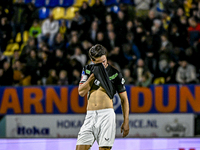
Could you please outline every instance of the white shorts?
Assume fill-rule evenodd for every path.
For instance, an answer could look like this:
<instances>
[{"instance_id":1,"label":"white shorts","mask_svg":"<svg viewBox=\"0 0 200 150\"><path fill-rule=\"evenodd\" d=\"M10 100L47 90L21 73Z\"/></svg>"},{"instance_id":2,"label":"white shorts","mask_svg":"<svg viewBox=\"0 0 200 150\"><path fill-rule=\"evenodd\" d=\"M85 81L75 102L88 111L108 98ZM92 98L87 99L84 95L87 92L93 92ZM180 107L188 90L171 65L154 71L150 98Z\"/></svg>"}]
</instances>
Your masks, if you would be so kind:
<instances>
[{"instance_id":1,"label":"white shorts","mask_svg":"<svg viewBox=\"0 0 200 150\"><path fill-rule=\"evenodd\" d=\"M77 144L75 145L93 145L94 141L96 140L100 148L101 147L112 147L114 143L115 135L116 131L116 127L115 114L114 109L110 108L111 109L104 109L91 111L87 111L87 112L84 123L81 128L78 135Z\"/></svg>"}]
</instances>

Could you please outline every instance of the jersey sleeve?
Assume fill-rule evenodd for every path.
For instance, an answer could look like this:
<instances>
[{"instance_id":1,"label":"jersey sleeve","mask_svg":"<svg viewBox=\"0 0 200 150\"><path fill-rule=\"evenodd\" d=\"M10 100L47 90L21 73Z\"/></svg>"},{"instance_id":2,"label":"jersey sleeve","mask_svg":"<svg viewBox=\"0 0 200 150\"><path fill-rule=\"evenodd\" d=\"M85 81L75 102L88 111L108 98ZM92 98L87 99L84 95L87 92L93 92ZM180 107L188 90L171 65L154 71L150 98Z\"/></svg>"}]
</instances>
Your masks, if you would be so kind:
<instances>
[{"instance_id":1,"label":"jersey sleeve","mask_svg":"<svg viewBox=\"0 0 200 150\"><path fill-rule=\"evenodd\" d=\"M86 67L84 67L81 74L81 79L79 83L80 84L82 84L86 82L89 77L88 73L87 75L86 72L87 71Z\"/></svg>"},{"instance_id":2,"label":"jersey sleeve","mask_svg":"<svg viewBox=\"0 0 200 150\"><path fill-rule=\"evenodd\" d=\"M115 80L115 83L116 89L118 93L122 93L122 92L126 91L125 84L124 86L125 82L125 81L121 73L118 73L118 75Z\"/></svg>"}]
</instances>

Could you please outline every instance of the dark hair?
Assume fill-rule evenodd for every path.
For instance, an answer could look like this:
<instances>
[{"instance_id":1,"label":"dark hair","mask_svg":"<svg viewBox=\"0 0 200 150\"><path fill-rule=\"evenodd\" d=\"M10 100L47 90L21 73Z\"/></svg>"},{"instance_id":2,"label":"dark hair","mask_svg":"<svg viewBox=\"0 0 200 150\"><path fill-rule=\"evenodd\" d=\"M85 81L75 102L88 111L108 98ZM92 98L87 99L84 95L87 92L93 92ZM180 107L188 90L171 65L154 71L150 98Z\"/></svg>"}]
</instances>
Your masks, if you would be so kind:
<instances>
[{"instance_id":1,"label":"dark hair","mask_svg":"<svg viewBox=\"0 0 200 150\"><path fill-rule=\"evenodd\" d=\"M95 44L97 45L91 47L89 51L89 56L94 62L95 60L95 58L102 57L100 56L106 55L106 48L99 44Z\"/></svg>"}]
</instances>

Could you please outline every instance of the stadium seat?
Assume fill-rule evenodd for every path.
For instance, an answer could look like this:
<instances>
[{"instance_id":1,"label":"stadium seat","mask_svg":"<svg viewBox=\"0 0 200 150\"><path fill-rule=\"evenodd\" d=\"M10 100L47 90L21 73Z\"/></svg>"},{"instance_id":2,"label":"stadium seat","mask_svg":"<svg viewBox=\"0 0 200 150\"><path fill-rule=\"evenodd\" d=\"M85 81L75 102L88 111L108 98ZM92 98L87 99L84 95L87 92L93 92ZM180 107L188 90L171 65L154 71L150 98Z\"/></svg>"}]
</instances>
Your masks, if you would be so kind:
<instances>
[{"instance_id":1,"label":"stadium seat","mask_svg":"<svg viewBox=\"0 0 200 150\"><path fill-rule=\"evenodd\" d=\"M60 0L59 3L60 1L60 6L63 7L69 7L73 5L74 1L75 0Z\"/></svg>"},{"instance_id":2,"label":"stadium seat","mask_svg":"<svg viewBox=\"0 0 200 150\"><path fill-rule=\"evenodd\" d=\"M105 6L115 5L119 4L117 2L117 0L105 0L105 4L104 2Z\"/></svg>"},{"instance_id":3,"label":"stadium seat","mask_svg":"<svg viewBox=\"0 0 200 150\"><path fill-rule=\"evenodd\" d=\"M53 15L55 20L64 19L65 13L65 9L62 7L57 7L53 9L52 12Z\"/></svg>"},{"instance_id":4,"label":"stadium seat","mask_svg":"<svg viewBox=\"0 0 200 150\"><path fill-rule=\"evenodd\" d=\"M75 0L75 3L72 5L75 7L81 7L83 2L89 2L89 0Z\"/></svg>"},{"instance_id":5,"label":"stadium seat","mask_svg":"<svg viewBox=\"0 0 200 150\"><path fill-rule=\"evenodd\" d=\"M46 0L45 5L47 7L55 7L59 6L59 0Z\"/></svg>"},{"instance_id":6,"label":"stadium seat","mask_svg":"<svg viewBox=\"0 0 200 150\"><path fill-rule=\"evenodd\" d=\"M29 35L28 31L24 31L23 34L23 42L27 42L29 37ZM17 43L21 42L21 33L19 31L19 34L18 32L15 40Z\"/></svg>"},{"instance_id":7,"label":"stadium seat","mask_svg":"<svg viewBox=\"0 0 200 150\"><path fill-rule=\"evenodd\" d=\"M134 4L133 1L134 0L120 0L119 3L129 4L130 5Z\"/></svg>"},{"instance_id":8,"label":"stadium seat","mask_svg":"<svg viewBox=\"0 0 200 150\"><path fill-rule=\"evenodd\" d=\"M31 3L33 1L31 0L24 0L24 3Z\"/></svg>"},{"instance_id":9,"label":"stadium seat","mask_svg":"<svg viewBox=\"0 0 200 150\"><path fill-rule=\"evenodd\" d=\"M72 6L72 7L67 8L66 11L65 15L65 19L70 20L74 18L75 14L75 12L79 10L79 8L75 7Z\"/></svg>"},{"instance_id":10,"label":"stadium seat","mask_svg":"<svg viewBox=\"0 0 200 150\"><path fill-rule=\"evenodd\" d=\"M27 42L29 37L29 32L28 31L24 31L23 34L23 42Z\"/></svg>"},{"instance_id":11,"label":"stadium seat","mask_svg":"<svg viewBox=\"0 0 200 150\"><path fill-rule=\"evenodd\" d=\"M111 8L111 12L115 13L119 13L117 12L121 9L119 7L115 5L116 6L112 6Z\"/></svg>"},{"instance_id":12,"label":"stadium seat","mask_svg":"<svg viewBox=\"0 0 200 150\"><path fill-rule=\"evenodd\" d=\"M18 32L15 40L17 43L21 42L21 34L22 33Z\"/></svg>"},{"instance_id":13,"label":"stadium seat","mask_svg":"<svg viewBox=\"0 0 200 150\"><path fill-rule=\"evenodd\" d=\"M39 11L39 19L44 19L48 18L49 14L50 14L50 10L48 8L42 7L44 8L40 8Z\"/></svg>"},{"instance_id":14,"label":"stadium seat","mask_svg":"<svg viewBox=\"0 0 200 150\"><path fill-rule=\"evenodd\" d=\"M34 1L34 5L37 7L44 7L45 5L45 0L32 0Z\"/></svg>"},{"instance_id":15,"label":"stadium seat","mask_svg":"<svg viewBox=\"0 0 200 150\"><path fill-rule=\"evenodd\" d=\"M6 49L3 54L6 56L8 56L8 57L13 55L14 51L14 50L18 50L19 48L19 44L17 43L10 43L12 44L8 44L6 48Z\"/></svg>"}]
</instances>

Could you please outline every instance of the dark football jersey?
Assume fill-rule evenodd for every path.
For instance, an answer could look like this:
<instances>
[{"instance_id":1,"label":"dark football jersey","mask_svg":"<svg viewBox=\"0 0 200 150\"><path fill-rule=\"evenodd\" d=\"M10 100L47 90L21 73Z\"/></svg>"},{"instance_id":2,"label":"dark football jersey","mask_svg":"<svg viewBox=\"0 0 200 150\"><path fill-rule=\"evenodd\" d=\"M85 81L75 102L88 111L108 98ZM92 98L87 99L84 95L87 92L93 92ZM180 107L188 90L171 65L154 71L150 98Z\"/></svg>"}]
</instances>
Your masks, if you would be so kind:
<instances>
[{"instance_id":1,"label":"dark football jersey","mask_svg":"<svg viewBox=\"0 0 200 150\"><path fill-rule=\"evenodd\" d=\"M114 91L119 92L117 93L121 93L125 91L126 91L125 84L124 86L125 81L122 75L119 71L108 64L107 69L106 67L107 74L108 72L109 79L113 85ZM83 68L82 72L80 84L82 84L87 81L87 80L92 73L93 67L95 65L87 65ZM92 84L91 90L97 90L100 86L101 84L99 80L95 79L93 85Z\"/></svg>"}]
</instances>

